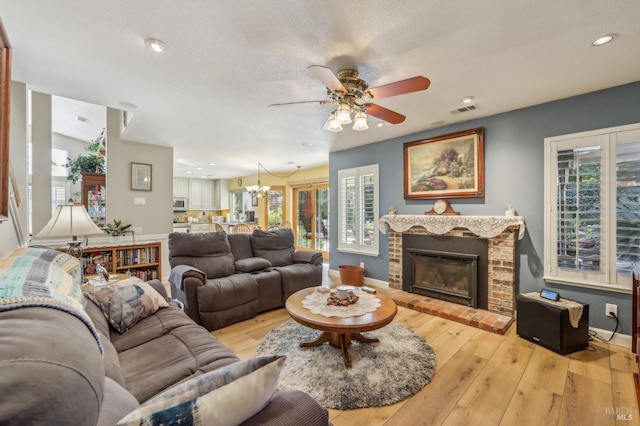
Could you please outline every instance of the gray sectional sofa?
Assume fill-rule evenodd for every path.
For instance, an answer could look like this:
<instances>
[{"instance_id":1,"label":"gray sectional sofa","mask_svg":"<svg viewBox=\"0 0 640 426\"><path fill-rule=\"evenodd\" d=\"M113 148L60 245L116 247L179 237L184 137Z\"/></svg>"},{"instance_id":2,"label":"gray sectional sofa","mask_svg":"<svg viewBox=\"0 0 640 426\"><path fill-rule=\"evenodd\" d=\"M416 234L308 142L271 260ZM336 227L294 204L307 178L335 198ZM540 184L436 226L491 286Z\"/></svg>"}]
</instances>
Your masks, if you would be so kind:
<instances>
[{"instance_id":1,"label":"gray sectional sofa","mask_svg":"<svg viewBox=\"0 0 640 426\"><path fill-rule=\"evenodd\" d=\"M227 376L229 369L254 360L242 361L204 328L196 324L179 308L169 302L163 284L158 281L145 283L133 278L136 293L156 298L156 306L151 310L146 302L133 305L120 320L127 321L126 330L118 332L113 317L104 312L117 312L121 310L114 297L105 305L103 294L99 304L94 300L99 294L80 291L80 267L77 259L53 250L29 248L18 250L0 261L0 395L0 425L114 425L126 415L139 412L140 404L148 404L177 389L202 391L203 382L210 386L212 375ZM265 395L264 405L260 404L257 412L237 423L244 425L329 425L327 411L306 393L296 391L276 392ZM168 409L161 412L166 416L163 424L174 424L178 414ZM228 407L218 407L218 416L236 415ZM132 316L144 311L137 322L131 323ZM193 419L186 421L182 418L182 424L194 423ZM224 393L227 386L216 390ZM101 290L112 286L96 287Z\"/></svg>"},{"instance_id":2,"label":"gray sectional sofa","mask_svg":"<svg viewBox=\"0 0 640 426\"><path fill-rule=\"evenodd\" d=\"M228 234L221 232L197 234L173 233L169 235L169 260L172 268L170 278L172 296L182 302L188 315L196 322L209 330L215 330L237 322L255 317L258 313L283 306L287 298L298 290L322 284L322 254L315 251L296 251L292 229L281 229L272 231L255 230L252 234Z\"/></svg>"}]
</instances>

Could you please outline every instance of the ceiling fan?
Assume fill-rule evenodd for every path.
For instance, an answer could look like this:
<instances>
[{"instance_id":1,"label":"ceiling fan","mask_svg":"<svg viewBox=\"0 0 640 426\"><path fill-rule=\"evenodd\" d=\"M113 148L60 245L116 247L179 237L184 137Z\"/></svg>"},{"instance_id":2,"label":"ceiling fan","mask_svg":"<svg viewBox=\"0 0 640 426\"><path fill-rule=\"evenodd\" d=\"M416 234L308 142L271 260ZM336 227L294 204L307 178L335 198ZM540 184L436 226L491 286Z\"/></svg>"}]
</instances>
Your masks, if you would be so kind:
<instances>
[{"instance_id":1,"label":"ceiling fan","mask_svg":"<svg viewBox=\"0 0 640 426\"><path fill-rule=\"evenodd\" d=\"M324 100L281 103L273 104L268 106L280 106L309 103L332 104L338 105L329 117L327 130L334 132L342 131L342 125L354 123L353 129L359 131L368 129L367 114L392 124L402 123L406 117L394 111L385 108L371 102L374 99L379 99L426 90L430 84L430 80L422 75L372 88L370 88L367 82L358 77L358 71L353 69L345 69L338 71L337 75L328 67L317 65L313 65L308 67L313 77L319 79L327 88L328 99Z\"/></svg>"}]
</instances>

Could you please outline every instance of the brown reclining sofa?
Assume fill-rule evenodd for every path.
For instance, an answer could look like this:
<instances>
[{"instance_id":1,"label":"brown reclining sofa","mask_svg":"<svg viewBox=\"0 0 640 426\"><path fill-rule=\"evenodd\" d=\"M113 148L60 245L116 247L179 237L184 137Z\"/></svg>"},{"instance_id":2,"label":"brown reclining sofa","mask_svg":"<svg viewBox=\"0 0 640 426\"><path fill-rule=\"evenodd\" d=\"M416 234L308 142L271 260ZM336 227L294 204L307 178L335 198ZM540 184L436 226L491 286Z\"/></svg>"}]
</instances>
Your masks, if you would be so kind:
<instances>
[{"instance_id":1,"label":"brown reclining sofa","mask_svg":"<svg viewBox=\"0 0 640 426\"><path fill-rule=\"evenodd\" d=\"M237 322L255 317L258 313L283 306L287 298L299 289L322 285L322 253L314 251L295 251L293 231L287 228L270 231L255 230L252 234L228 234L223 231L199 234L173 233L169 235L169 260L172 268L170 278L172 296L181 301L188 315L196 322L209 330L215 330Z\"/></svg>"}]
</instances>

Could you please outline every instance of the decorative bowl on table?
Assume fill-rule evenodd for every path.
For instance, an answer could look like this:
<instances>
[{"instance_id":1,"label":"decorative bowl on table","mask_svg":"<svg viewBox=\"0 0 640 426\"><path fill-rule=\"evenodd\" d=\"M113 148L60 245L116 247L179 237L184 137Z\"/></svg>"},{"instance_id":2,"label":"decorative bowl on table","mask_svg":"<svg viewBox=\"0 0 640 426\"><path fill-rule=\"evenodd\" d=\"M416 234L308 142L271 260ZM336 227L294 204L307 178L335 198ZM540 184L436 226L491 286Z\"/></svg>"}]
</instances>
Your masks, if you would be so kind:
<instances>
[{"instance_id":1,"label":"decorative bowl on table","mask_svg":"<svg viewBox=\"0 0 640 426\"><path fill-rule=\"evenodd\" d=\"M359 298L353 291L347 291L347 298L338 298L337 295L332 293L327 299L327 305L336 306L348 306L357 302Z\"/></svg>"}]
</instances>

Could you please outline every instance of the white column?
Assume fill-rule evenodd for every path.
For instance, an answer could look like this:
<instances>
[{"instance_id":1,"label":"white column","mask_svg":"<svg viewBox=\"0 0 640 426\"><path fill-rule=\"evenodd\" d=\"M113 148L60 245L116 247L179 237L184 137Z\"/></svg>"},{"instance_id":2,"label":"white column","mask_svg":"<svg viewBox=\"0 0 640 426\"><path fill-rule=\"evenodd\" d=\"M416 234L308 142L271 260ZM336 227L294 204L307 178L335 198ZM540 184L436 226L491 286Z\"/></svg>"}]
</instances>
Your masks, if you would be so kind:
<instances>
[{"instance_id":1,"label":"white column","mask_svg":"<svg viewBox=\"0 0 640 426\"><path fill-rule=\"evenodd\" d=\"M52 102L51 95L33 91L31 100L32 116L31 130L32 140L32 231L35 236L46 224L51 217L51 203L52 171L51 167L52 155Z\"/></svg>"}]
</instances>

